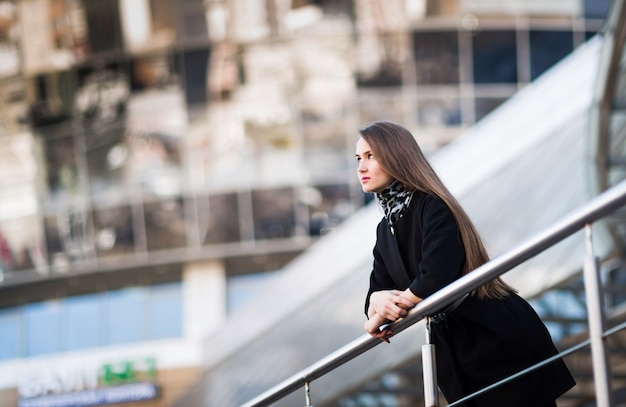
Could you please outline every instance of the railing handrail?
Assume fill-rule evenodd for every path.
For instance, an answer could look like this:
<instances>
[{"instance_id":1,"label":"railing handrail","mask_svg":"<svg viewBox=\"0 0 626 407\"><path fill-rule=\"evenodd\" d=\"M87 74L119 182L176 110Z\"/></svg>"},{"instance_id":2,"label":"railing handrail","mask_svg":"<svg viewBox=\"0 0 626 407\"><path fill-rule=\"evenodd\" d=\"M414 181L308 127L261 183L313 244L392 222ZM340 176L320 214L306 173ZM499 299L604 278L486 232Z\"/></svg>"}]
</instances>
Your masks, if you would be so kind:
<instances>
[{"instance_id":1,"label":"railing handrail","mask_svg":"<svg viewBox=\"0 0 626 407\"><path fill-rule=\"evenodd\" d=\"M405 318L392 324L394 335L404 330L455 301L464 295L510 270L592 223L613 212L618 208L626 204L626 179L608 190L598 195L551 227L513 249L493 259L447 286L427 297L413 308ZM380 339L376 339L367 334L365 334L342 347L242 405L241 407L267 406L313 381L381 343Z\"/></svg>"}]
</instances>

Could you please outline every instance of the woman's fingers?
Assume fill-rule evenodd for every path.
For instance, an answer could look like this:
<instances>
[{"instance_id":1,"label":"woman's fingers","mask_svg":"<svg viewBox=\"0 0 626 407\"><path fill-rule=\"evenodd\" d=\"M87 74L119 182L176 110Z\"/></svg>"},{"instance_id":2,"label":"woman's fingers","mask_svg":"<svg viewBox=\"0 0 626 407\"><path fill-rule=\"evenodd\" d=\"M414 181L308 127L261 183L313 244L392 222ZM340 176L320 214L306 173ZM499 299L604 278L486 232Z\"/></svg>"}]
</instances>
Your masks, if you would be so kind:
<instances>
[{"instance_id":1,"label":"woman's fingers","mask_svg":"<svg viewBox=\"0 0 626 407\"><path fill-rule=\"evenodd\" d=\"M369 334L373 337L379 339L384 342L389 343L390 343L390 337L393 336L393 332L389 329L385 329L385 330L374 332Z\"/></svg>"}]
</instances>

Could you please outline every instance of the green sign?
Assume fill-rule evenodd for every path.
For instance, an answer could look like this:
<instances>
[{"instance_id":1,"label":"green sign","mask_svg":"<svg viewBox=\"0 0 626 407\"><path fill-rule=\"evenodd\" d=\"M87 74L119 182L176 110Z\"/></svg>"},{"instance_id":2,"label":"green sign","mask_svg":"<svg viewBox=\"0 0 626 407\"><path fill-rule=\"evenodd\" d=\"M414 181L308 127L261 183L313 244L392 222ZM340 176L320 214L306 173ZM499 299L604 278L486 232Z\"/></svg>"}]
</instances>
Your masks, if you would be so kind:
<instances>
[{"instance_id":1,"label":"green sign","mask_svg":"<svg viewBox=\"0 0 626 407\"><path fill-rule=\"evenodd\" d=\"M137 361L125 361L114 364L103 364L101 371L100 380L103 385L108 386L115 385L138 382L154 382L156 379L156 360L153 358L147 358Z\"/></svg>"}]
</instances>

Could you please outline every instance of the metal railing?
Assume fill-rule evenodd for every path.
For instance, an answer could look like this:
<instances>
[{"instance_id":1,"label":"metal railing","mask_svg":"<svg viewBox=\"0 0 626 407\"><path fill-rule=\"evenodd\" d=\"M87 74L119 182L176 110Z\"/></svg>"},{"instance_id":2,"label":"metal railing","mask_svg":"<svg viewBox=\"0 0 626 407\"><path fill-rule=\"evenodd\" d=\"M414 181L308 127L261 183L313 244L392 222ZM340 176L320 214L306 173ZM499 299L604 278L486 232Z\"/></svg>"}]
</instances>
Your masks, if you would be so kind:
<instances>
[{"instance_id":1,"label":"metal railing","mask_svg":"<svg viewBox=\"0 0 626 407\"><path fill-rule=\"evenodd\" d=\"M589 341L562 353L554 358L576 351L582 346L591 345L597 406L602 407L613 406L608 360L604 344L606 337L616 331L606 331L606 319L604 307L602 303L603 289L600 281L599 262L593 251L591 224L626 204L626 180L622 182L602 193L546 230L510 251L497 257L423 300L402 319L391 324L395 335L420 321L427 315L432 315L458 299L489 281L501 275L563 240L578 231L585 229L587 254L584 260L584 279L586 294L590 336ZM310 383L383 342L365 334L342 347L242 405L241 407L268 406L304 386L306 406L311 406ZM496 386L543 365L540 363L491 386ZM430 394L425 397L435 403L437 398ZM424 370L425 376L432 375L432 371ZM477 396L479 392L463 399ZM425 392L437 390L425 388ZM550 363L549 359L541 363Z\"/></svg>"}]
</instances>

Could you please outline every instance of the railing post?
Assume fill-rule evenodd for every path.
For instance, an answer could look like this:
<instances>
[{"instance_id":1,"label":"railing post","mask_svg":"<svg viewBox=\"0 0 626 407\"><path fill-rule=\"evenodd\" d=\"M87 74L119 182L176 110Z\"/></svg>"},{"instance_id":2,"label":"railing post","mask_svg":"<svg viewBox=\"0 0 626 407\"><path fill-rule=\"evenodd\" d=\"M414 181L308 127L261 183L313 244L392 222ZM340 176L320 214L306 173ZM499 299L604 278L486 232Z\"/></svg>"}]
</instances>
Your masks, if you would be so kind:
<instances>
[{"instance_id":1,"label":"railing post","mask_svg":"<svg viewBox=\"0 0 626 407\"><path fill-rule=\"evenodd\" d=\"M305 383L305 407L315 407L311 404L310 391L310 383L311 382L307 381Z\"/></svg>"},{"instance_id":2,"label":"railing post","mask_svg":"<svg viewBox=\"0 0 626 407\"><path fill-rule=\"evenodd\" d=\"M594 382L596 394L597 407L609 407L613 406L613 396L611 387L609 365L607 352L605 346L605 341L604 332L606 328L606 320L603 297L604 295L599 269L599 262L594 253L592 238L591 224L587 223L585 226L585 232L587 252L584 264L584 280L587 305L589 332L593 365Z\"/></svg>"},{"instance_id":3,"label":"railing post","mask_svg":"<svg viewBox=\"0 0 626 407\"><path fill-rule=\"evenodd\" d=\"M426 344L422 345L422 359L423 371L424 393L424 407L438 407L436 367L436 361L435 346L431 342L431 329L430 324L431 322L429 317L425 317Z\"/></svg>"}]
</instances>

